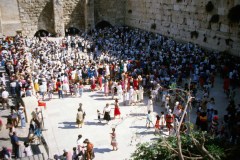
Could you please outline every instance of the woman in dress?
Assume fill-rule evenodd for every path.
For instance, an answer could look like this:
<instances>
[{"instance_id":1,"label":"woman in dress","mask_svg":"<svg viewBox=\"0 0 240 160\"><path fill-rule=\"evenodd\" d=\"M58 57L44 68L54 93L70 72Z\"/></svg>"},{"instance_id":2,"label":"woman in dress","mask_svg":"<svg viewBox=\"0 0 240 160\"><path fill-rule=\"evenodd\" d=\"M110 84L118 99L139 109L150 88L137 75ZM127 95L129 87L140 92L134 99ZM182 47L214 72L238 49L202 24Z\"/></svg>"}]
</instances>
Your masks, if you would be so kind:
<instances>
[{"instance_id":1,"label":"woman in dress","mask_svg":"<svg viewBox=\"0 0 240 160\"><path fill-rule=\"evenodd\" d=\"M111 144L113 148L112 150L115 151L113 150L118 150L118 146L116 138L115 128L112 128L112 133L110 133L111 137Z\"/></svg>"},{"instance_id":2,"label":"woman in dress","mask_svg":"<svg viewBox=\"0 0 240 160\"><path fill-rule=\"evenodd\" d=\"M141 85L139 88L138 94L138 98L140 103L143 102L143 92L144 94L143 87Z\"/></svg>"},{"instance_id":3,"label":"woman in dress","mask_svg":"<svg viewBox=\"0 0 240 160\"><path fill-rule=\"evenodd\" d=\"M137 88L134 88L133 97L133 101L134 105L136 105L138 101L138 92Z\"/></svg>"},{"instance_id":4,"label":"woman in dress","mask_svg":"<svg viewBox=\"0 0 240 160\"><path fill-rule=\"evenodd\" d=\"M76 122L78 126L79 129L81 127L82 129L83 119L83 112L79 107L78 109L78 114L77 112Z\"/></svg>"},{"instance_id":5,"label":"woman in dress","mask_svg":"<svg viewBox=\"0 0 240 160\"><path fill-rule=\"evenodd\" d=\"M63 81L63 91L67 96L67 92L69 91L69 84L67 78L65 76L65 79Z\"/></svg>"},{"instance_id":6,"label":"woman in dress","mask_svg":"<svg viewBox=\"0 0 240 160\"><path fill-rule=\"evenodd\" d=\"M117 91L118 99L121 100L122 100L122 96L123 92L121 83L119 83L117 87Z\"/></svg>"},{"instance_id":7,"label":"woman in dress","mask_svg":"<svg viewBox=\"0 0 240 160\"><path fill-rule=\"evenodd\" d=\"M108 102L104 108L103 112L104 118L103 119L107 121L107 125L111 119L110 115L111 107L110 109Z\"/></svg>"},{"instance_id":8,"label":"woman in dress","mask_svg":"<svg viewBox=\"0 0 240 160\"><path fill-rule=\"evenodd\" d=\"M166 125L166 122L164 112L162 110L161 114L159 124L160 122L160 126L162 130Z\"/></svg>"},{"instance_id":9,"label":"woman in dress","mask_svg":"<svg viewBox=\"0 0 240 160\"><path fill-rule=\"evenodd\" d=\"M106 80L104 84L104 92L105 96L108 96L109 90L108 80Z\"/></svg>"},{"instance_id":10,"label":"woman in dress","mask_svg":"<svg viewBox=\"0 0 240 160\"><path fill-rule=\"evenodd\" d=\"M83 91L83 89L84 87L82 82L80 82L78 86L79 92L79 97L82 97Z\"/></svg>"},{"instance_id":11,"label":"woman in dress","mask_svg":"<svg viewBox=\"0 0 240 160\"><path fill-rule=\"evenodd\" d=\"M159 135L160 131L160 116L158 115L155 117L157 118L155 124L155 134L158 133Z\"/></svg>"},{"instance_id":12,"label":"woman in dress","mask_svg":"<svg viewBox=\"0 0 240 160\"><path fill-rule=\"evenodd\" d=\"M153 104L152 97L150 95L147 106L147 111L149 111L153 112Z\"/></svg>"},{"instance_id":13,"label":"woman in dress","mask_svg":"<svg viewBox=\"0 0 240 160\"><path fill-rule=\"evenodd\" d=\"M119 107L118 100L116 98L115 102L114 115L114 120L118 115L119 117L120 119L120 113L121 115Z\"/></svg>"},{"instance_id":14,"label":"woman in dress","mask_svg":"<svg viewBox=\"0 0 240 160\"><path fill-rule=\"evenodd\" d=\"M21 123L21 128L27 127L26 126L26 121L25 117L24 108L23 106L20 106L18 111L18 115Z\"/></svg>"}]
</instances>

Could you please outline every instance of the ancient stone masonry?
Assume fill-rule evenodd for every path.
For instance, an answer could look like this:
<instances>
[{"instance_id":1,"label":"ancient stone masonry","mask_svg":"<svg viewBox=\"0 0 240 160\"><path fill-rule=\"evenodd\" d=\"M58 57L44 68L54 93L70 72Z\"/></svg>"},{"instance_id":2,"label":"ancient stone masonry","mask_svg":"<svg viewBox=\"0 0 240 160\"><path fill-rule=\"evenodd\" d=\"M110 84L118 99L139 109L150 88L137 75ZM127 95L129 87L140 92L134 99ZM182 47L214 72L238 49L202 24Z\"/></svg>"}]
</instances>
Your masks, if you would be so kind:
<instances>
[{"instance_id":1,"label":"ancient stone masonry","mask_svg":"<svg viewBox=\"0 0 240 160\"><path fill-rule=\"evenodd\" d=\"M122 25L124 24L125 12L125 0L94 0L94 8L95 24L96 24L104 20L109 22L113 25Z\"/></svg>"},{"instance_id":2,"label":"ancient stone masonry","mask_svg":"<svg viewBox=\"0 0 240 160\"><path fill-rule=\"evenodd\" d=\"M84 29L85 27L85 6L86 0L64 0L63 9L63 16L64 20L65 28L74 27L80 29Z\"/></svg>"},{"instance_id":3,"label":"ancient stone masonry","mask_svg":"<svg viewBox=\"0 0 240 160\"><path fill-rule=\"evenodd\" d=\"M193 42L198 44L204 47L218 50L223 51L229 51L234 54L240 56L240 27L238 22L234 24L230 22L227 17L230 8L238 4L240 4L240 0L210 0L214 7L212 11L208 13L206 10L206 5L209 1L207 0L141 0L126 0L125 19L125 24L131 26L154 32L160 33L164 35L169 36L176 39ZM199 34L196 38L196 36L191 37L191 33L195 31ZM155 29L151 28L152 24L155 24L156 28ZM229 39L231 43L227 43ZM212 20L214 22L209 22Z\"/></svg>"},{"instance_id":4,"label":"ancient stone masonry","mask_svg":"<svg viewBox=\"0 0 240 160\"><path fill-rule=\"evenodd\" d=\"M22 25L23 35L26 35L33 36L35 32L42 29L42 30L46 30L49 32L54 33L54 21L53 4L52 0L18 0L18 4L19 8L20 18Z\"/></svg>"},{"instance_id":5,"label":"ancient stone masonry","mask_svg":"<svg viewBox=\"0 0 240 160\"><path fill-rule=\"evenodd\" d=\"M240 6L240 0L1 0L0 7L0 33L10 34L14 35L16 30L22 30L23 35L33 36L38 30L45 30L51 33L63 35L66 28L72 27L83 30L87 30L94 27L97 24L102 21L107 21L113 25L126 25L162 34L171 37L175 39L198 44L206 48L215 49L221 51L228 51L236 55L240 56L240 25L238 20L240 13L235 10L235 17L229 18L229 10L238 5ZM229 19L234 19L234 22Z\"/></svg>"}]
</instances>

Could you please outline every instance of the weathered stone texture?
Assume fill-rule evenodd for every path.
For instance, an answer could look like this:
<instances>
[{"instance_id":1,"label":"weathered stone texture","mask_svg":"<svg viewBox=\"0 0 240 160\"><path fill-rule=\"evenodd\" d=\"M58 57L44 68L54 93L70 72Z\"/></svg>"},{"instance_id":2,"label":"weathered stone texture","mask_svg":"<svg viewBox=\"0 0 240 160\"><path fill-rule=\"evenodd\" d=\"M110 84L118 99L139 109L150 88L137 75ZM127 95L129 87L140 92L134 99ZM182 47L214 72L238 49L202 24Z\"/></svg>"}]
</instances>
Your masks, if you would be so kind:
<instances>
[{"instance_id":1,"label":"weathered stone texture","mask_svg":"<svg viewBox=\"0 0 240 160\"><path fill-rule=\"evenodd\" d=\"M63 9L63 18L65 26L65 28L74 27L80 29L84 29L85 27L85 8L86 0L64 0Z\"/></svg>"},{"instance_id":2,"label":"weathered stone texture","mask_svg":"<svg viewBox=\"0 0 240 160\"><path fill-rule=\"evenodd\" d=\"M94 15L96 25L99 22L104 21L102 20L110 22L113 25L122 25L124 24L125 10L125 1L123 0L94 0Z\"/></svg>"},{"instance_id":3,"label":"weathered stone texture","mask_svg":"<svg viewBox=\"0 0 240 160\"><path fill-rule=\"evenodd\" d=\"M240 0L212 0L214 6L214 10L210 13L206 13L205 6L208 1L204 0L184 0L181 2L176 2L176 0L126 0L125 19L125 24L131 26L136 27L150 31L158 32L164 35L179 39L196 43L204 47L210 48L222 51L227 50L236 55L240 56L240 37L240 29L239 24L229 25L229 21L227 16L229 9L235 5L240 4ZM213 14L217 14L221 17L218 23L214 23L208 24ZM190 35L191 31L198 31L199 33L198 38L192 39ZM232 46L227 45L224 41L230 37L234 41ZM156 29L151 29L151 24L156 23ZM138 21L140 22L144 21L144 23L137 23ZM204 42L204 37L206 37L206 42ZM127 12L131 9L131 13Z\"/></svg>"},{"instance_id":4,"label":"weathered stone texture","mask_svg":"<svg viewBox=\"0 0 240 160\"><path fill-rule=\"evenodd\" d=\"M63 35L65 28L73 27L86 30L94 27L98 23L104 20L109 22L113 25L127 25L150 31L155 32L178 39L191 42L196 43L204 47L220 50L220 51L227 50L240 57L240 29L239 24L231 24L228 19L227 16L229 9L238 4L240 4L240 0L211 0L214 5L214 10L207 14L205 7L208 1L204 0L182 0L181 2L177 2L177 0L1 0L0 7L2 15L0 18L0 32L8 33L5 29L13 30L22 29L24 35L33 36L37 30L43 29L53 33L59 32ZM209 23L209 22L214 14L219 14L219 22L215 23ZM196 38L191 38L191 31L197 31L200 35ZM233 40L233 44L228 46L225 42L225 40L230 38ZM152 24L156 23L156 29L151 29ZM10 9L6 11L6 5ZM7 14L11 12L11 9L13 14Z\"/></svg>"}]
</instances>

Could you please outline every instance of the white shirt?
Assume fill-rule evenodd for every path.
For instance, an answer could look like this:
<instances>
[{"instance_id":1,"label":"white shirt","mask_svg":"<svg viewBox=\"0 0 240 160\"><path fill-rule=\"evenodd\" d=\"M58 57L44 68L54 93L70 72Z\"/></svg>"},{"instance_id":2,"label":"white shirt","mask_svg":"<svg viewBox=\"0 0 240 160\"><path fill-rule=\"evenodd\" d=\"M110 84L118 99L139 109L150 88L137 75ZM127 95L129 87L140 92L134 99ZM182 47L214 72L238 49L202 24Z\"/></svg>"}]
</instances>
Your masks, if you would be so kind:
<instances>
[{"instance_id":1,"label":"white shirt","mask_svg":"<svg viewBox=\"0 0 240 160\"><path fill-rule=\"evenodd\" d=\"M2 98L8 98L9 94L7 91L3 91L2 94Z\"/></svg>"}]
</instances>

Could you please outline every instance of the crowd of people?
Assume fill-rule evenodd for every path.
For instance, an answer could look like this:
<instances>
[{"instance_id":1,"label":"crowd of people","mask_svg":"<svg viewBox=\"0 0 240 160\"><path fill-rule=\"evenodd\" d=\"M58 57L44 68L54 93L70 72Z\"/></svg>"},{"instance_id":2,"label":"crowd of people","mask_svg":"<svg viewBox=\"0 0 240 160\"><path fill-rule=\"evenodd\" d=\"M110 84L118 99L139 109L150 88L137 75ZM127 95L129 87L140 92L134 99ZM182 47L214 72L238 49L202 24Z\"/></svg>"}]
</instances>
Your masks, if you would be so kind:
<instances>
[{"instance_id":1,"label":"crowd of people","mask_svg":"<svg viewBox=\"0 0 240 160\"><path fill-rule=\"evenodd\" d=\"M42 101L52 99L56 92L60 100L69 96L80 97L84 94L84 90L88 89L92 91L100 90L104 96L110 96L115 100L114 118L121 114L118 100L124 103L121 105L137 105L147 99L146 115L146 126L149 127L153 124L157 134L166 127L170 134L175 128L181 117L188 117L183 112L190 94L194 98L188 103L197 108L196 128L217 135L221 134L229 138L235 144L239 130L239 108L235 103L235 94L239 86L240 63L235 58L221 54L217 52L207 51L196 45L191 43L179 43L172 39L158 34L127 27L115 27L93 30L89 33L84 32L79 35L69 35L61 39L51 41L46 38L32 38L17 36L13 39L5 36L0 43L1 47L0 53L1 65L5 66L7 75L10 77L10 95L16 97L35 96ZM218 106L215 106L215 99L211 95L211 88L215 87L215 78L218 72L223 79L223 89L230 103L227 107L226 114L223 121L219 121L218 112ZM106 122L111 120L109 113L108 103L103 111L97 111L99 122L101 122L101 114ZM161 104L163 112L157 114L155 125L153 121L154 104L159 101ZM81 128L84 120L84 112L79 108L76 123ZM21 111L21 105L17 103L17 106L11 108L13 113L10 119L15 121L14 112ZM187 126L182 123L182 132L187 133ZM34 123L38 124L37 118L33 118ZM5 83L5 78L3 74L1 80ZM25 128L25 123L21 121L21 126ZM2 102L8 105L7 98ZM37 124L37 128L41 128Z\"/></svg>"}]
</instances>

